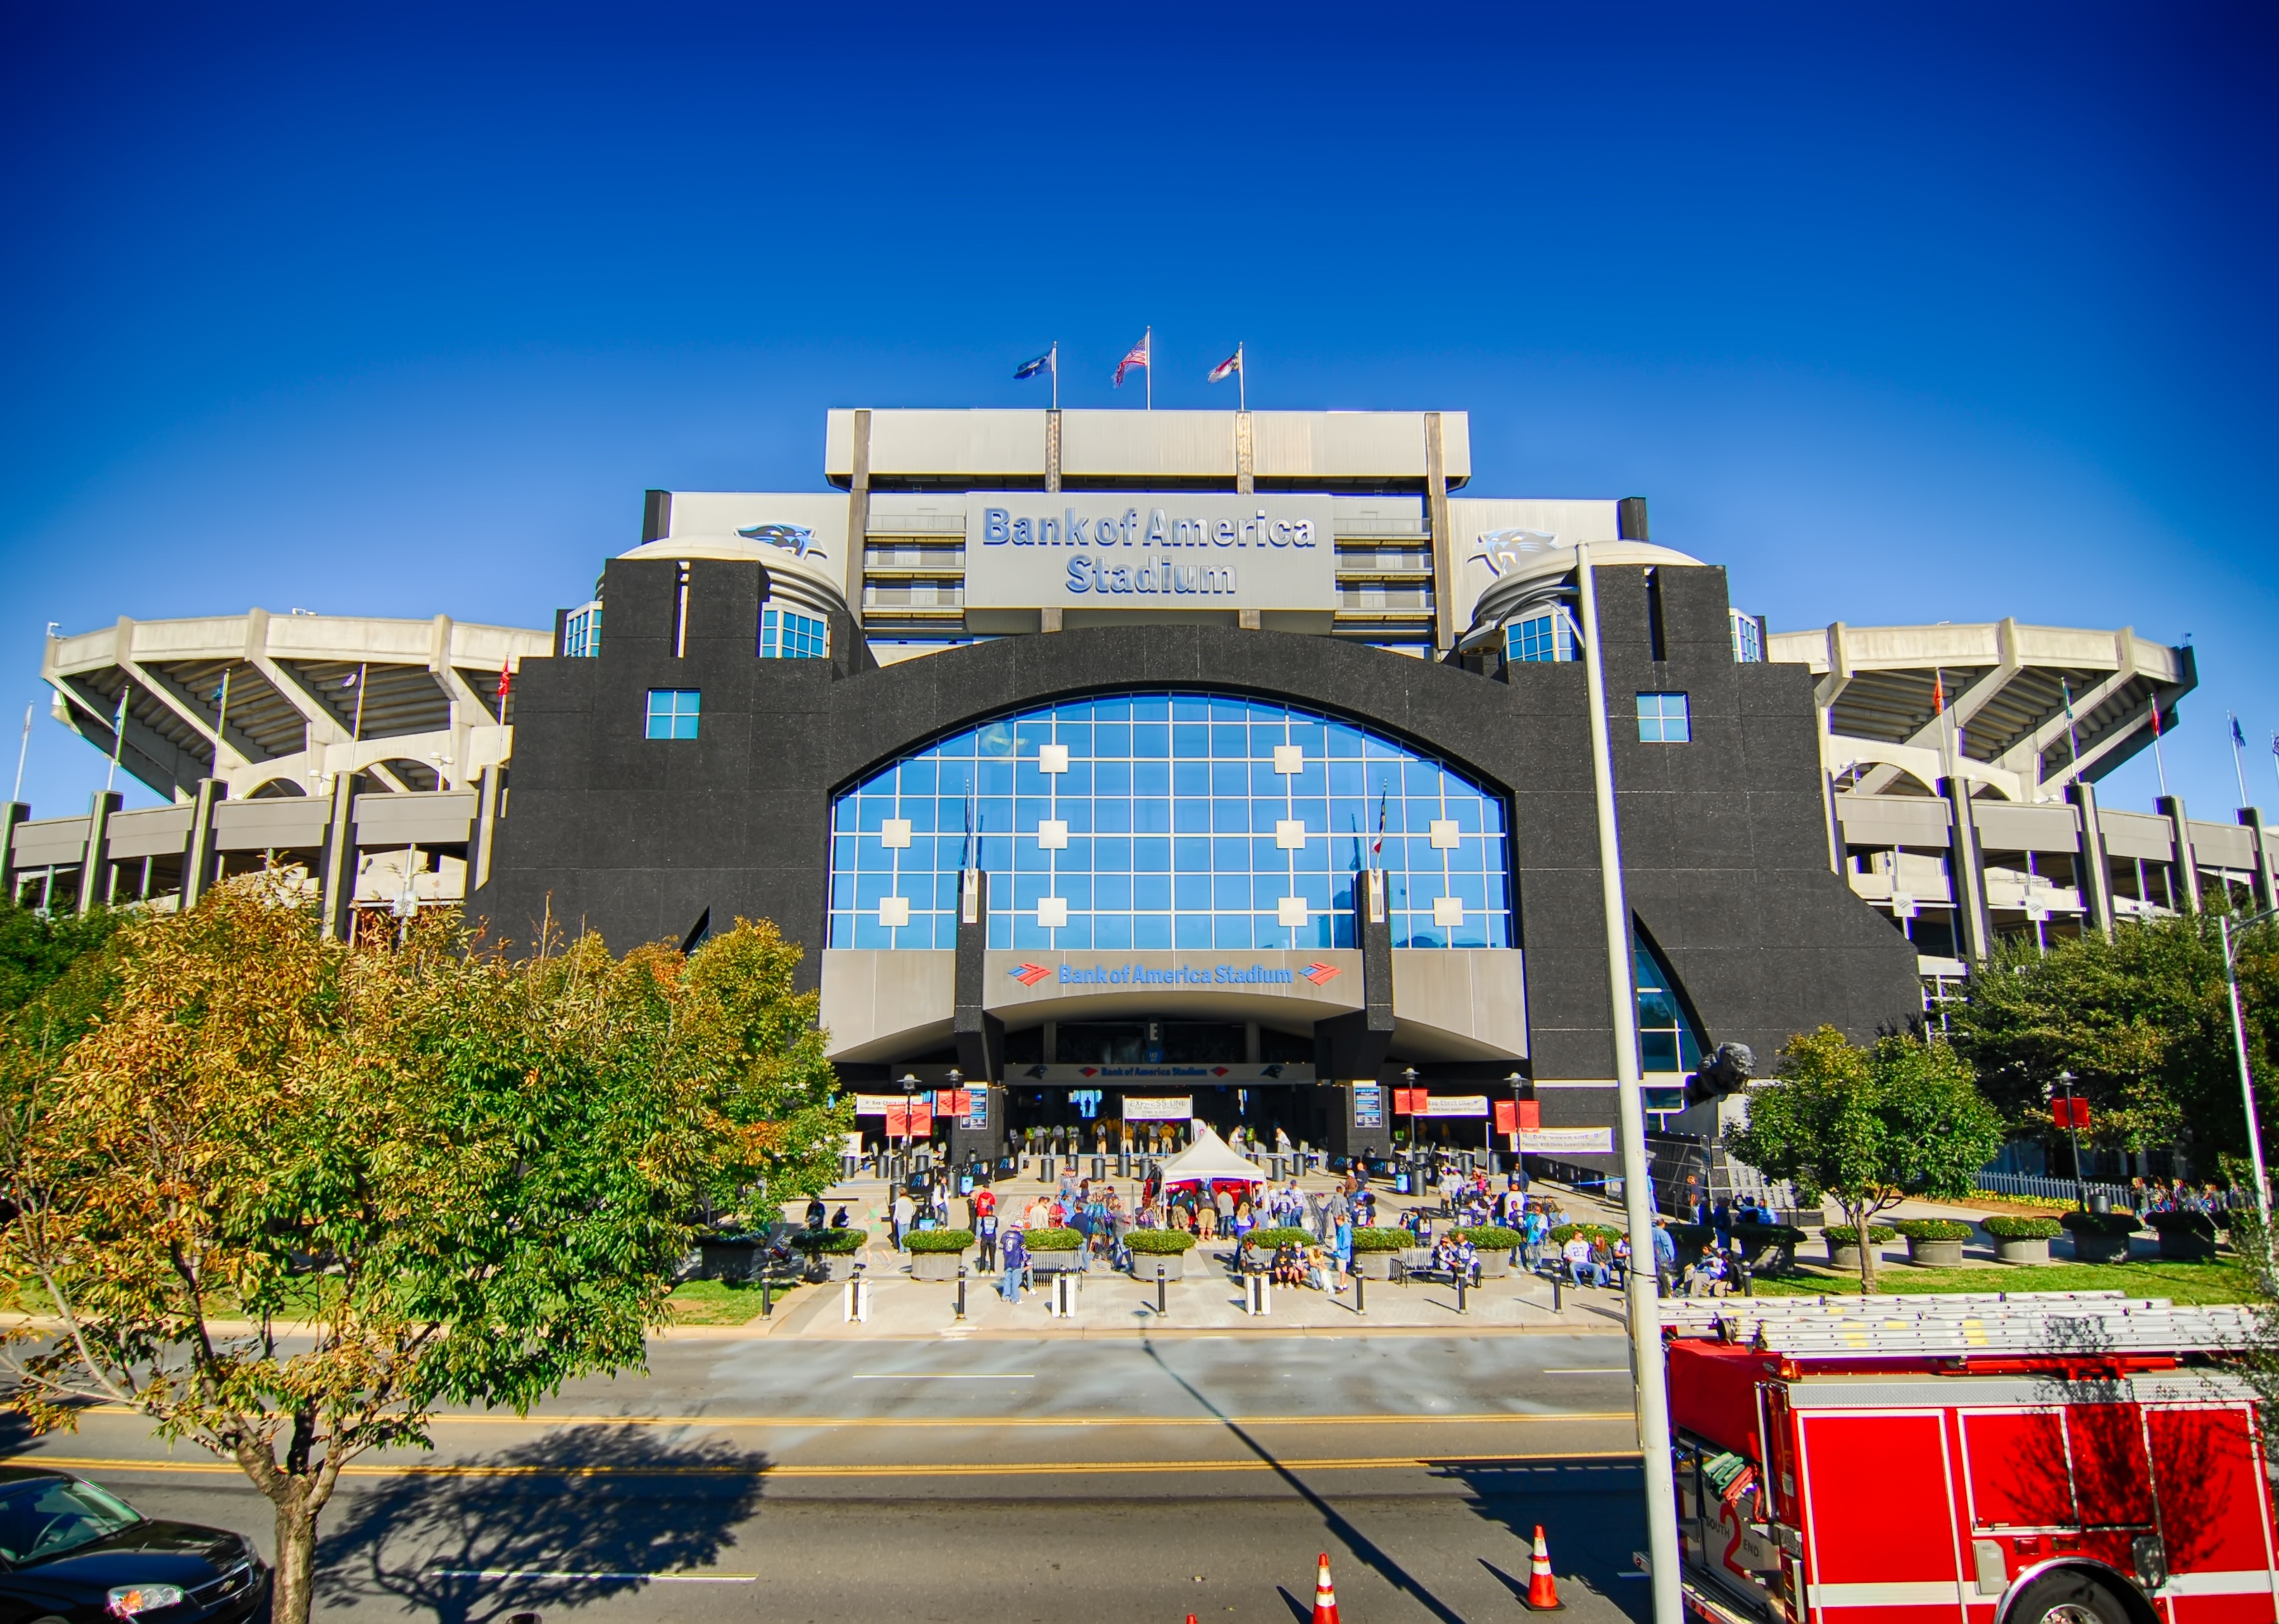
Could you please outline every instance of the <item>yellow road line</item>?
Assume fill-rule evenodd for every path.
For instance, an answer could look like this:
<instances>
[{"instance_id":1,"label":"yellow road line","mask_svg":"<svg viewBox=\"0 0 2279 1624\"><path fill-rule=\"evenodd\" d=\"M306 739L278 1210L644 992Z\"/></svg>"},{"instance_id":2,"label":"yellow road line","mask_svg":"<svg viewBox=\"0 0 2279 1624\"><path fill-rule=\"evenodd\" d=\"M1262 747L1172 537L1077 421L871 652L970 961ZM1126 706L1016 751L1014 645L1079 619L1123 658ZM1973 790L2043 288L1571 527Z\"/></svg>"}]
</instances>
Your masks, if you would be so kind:
<instances>
[{"instance_id":1,"label":"yellow road line","mask_svg":"<svg viewBox=\"0 0 2279 1624\"><path fill-rule=\"evenodd\" d=\"M1400 1456L1261 1460L983 1463L636 1467L608 1466L349 1465L342 1475L380 1477L643 1477L895 1478L946 1476L1094 1475L1371 1470L1514 1464L1532 1461L1584 1459L1636 1460L1637 1450L1563 1451L1531 1454ZM4 1457L5 1464L61 1467L78 1471L118 1470L154 1473L236 1475L240 1468L228 1463L121 1459L35 1454Z\"/></svg>"},{"instance_id":2,"label":"yellow road line","mask_svg":"<svg viewBox=\"0 0 2279 1624\"><path fill-rule=\"evenodd\" d=\"M533 1413L526 1417L504 1413L437 1415L430 1423L438 1426L574 1426L681 1427L701 1429L1070 1429L1096 1427L1209 1429L1308 1426L1347 1427L1423 1424L1517 1424L1631 1421L1634 1414L1626 1410L1615 1412L1521 1413L1499 1413L1314 1416L1285 1415L1216 1417L917 1417L633 1415ZM81 1415L133 1415L138 1413L124 1406L93 1406L79 1411Z\"/></svg>"}]
</instances>

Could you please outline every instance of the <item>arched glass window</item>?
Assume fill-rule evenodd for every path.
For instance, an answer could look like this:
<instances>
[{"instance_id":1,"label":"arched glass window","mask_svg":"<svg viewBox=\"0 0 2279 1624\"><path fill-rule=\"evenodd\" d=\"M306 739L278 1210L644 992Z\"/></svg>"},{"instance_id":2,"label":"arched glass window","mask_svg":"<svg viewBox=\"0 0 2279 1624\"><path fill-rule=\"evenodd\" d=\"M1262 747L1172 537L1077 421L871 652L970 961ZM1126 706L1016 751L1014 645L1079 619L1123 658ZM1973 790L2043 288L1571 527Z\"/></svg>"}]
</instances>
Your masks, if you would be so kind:
<instances>
[{"instance_id":1,"label":"arched glass window","mask_svg":"<svg viewBox=\"0 0 2279 1624\"><path fill-rule=\"evenodd\" d=\"M1677 992L1677 983L1657 952L1641 935L1634 938L1634 972L1641 1070L1647 1075L1697 1072L1702 1062L1701 1041Z\"/></svg>"},{"instance_id":2,"label":"arched glass window","mask_svg":"<svg viewBox=\"0 0 2279 1624\"><path fill-rule=\"evenodd\" d=\"M992 880L991 947L1013 950L1297 949L1354 946L1352 874L1365 864L1387 869L1393 945L1404 947L1505 947L1514 945L1504 802L1447 766L1370 730L1293 706L1226 695L1164 693L1070 701L1008 716L943 739L891 764L834 801L830 938L832 947L953 948L958 877L970 842Z\"/></svg>"}]
</instances>

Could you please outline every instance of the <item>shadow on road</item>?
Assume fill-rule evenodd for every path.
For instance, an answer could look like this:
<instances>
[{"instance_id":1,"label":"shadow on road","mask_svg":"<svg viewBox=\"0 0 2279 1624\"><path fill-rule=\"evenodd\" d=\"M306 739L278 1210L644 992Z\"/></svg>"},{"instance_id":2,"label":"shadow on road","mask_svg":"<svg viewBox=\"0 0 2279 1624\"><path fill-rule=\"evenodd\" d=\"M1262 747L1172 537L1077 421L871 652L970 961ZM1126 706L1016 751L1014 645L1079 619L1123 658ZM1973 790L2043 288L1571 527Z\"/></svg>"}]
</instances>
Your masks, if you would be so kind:
<instances>
[{"instance_id":1,"label":"shadow on road","mask_svg":"<svg viewBox=\"0 0 2279 1624\"><path fill-rule=\"evenodd\" d=\"M1635 1461L1587 1457L1508 1462L1428 1461L1437 1476L1461 1482L1469 1492L1469 1507L1484 1520L1502 1525L1524 1548L1530 1547L1537 1524L1544 1528L1553 1572L1562 1587L1577 1580L1643 1624L1651 1613L1647 1585L1622 1577L1635 1572L1631 1555L1646 1544L1641 1474ZM1483 1560L1483 1565L1520 1598L1526 1595L1528 1582Z\"/></svg>"},{"instance_id":2,"label":"shadow on road","mask_svg":"<svg viewBox=\"0 0 2279 1624\"><path fill-rule=\"evenodd\" d=\"M366 1597L392 1597L441 1624L503 1624L516 1613L570 1608L642 1590L662 1574L707 1568L736 1543L733 1531L758 1505L768 1457L716 1439L676 1445L639 1428L594 1426L571 1430L420 1475L387 1481L347 1500L319 1541L318 1595L336 1607Z\"/></svg>"}]
</instances>

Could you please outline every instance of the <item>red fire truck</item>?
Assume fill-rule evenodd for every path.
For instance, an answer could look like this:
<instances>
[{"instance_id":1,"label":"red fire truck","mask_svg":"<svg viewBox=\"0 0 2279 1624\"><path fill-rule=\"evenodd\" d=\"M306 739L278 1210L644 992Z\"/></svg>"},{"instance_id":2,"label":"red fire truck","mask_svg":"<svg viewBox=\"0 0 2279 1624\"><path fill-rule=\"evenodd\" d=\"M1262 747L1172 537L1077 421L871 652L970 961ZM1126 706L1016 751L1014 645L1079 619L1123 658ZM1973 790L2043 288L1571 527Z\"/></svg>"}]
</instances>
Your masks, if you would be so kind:
<instances>
[{"instance_id":1,"label":"red fire truck","mask_svg":"<svg viewBox=\"0 0 2279 1624\"><path fill-rule=\"evenodd\" d=\"M2241 1347L2252 1329L2247 1311L2085 1293L1930 1298L1730 1298L1664 1306L1688 1607L1710 1624L2275 1624L2273 1501L2254 1392L2210 1356Z\"/></svg>"}]
</instances>

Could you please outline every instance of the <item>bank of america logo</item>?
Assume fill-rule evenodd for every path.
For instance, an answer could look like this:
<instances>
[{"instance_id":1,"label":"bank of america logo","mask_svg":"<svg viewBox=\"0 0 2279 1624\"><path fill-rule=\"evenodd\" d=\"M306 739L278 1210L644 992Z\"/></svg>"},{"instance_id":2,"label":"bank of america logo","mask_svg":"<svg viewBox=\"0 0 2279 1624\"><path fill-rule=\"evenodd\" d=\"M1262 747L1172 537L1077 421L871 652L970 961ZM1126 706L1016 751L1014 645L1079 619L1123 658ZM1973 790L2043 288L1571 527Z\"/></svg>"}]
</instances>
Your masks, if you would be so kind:
<instances>
[{"instance_id":1,"label":"bank of america logo","mask_svg":"<svg viewBox=\"0 0 2279 1624\"><path fill-rule=\"evenodd\" d=\"M1025 987L1032 987L1053 973L1049 968L1025 961L1009 971L1009 975Z\"/></svg>"},{"instance_id":2,"label":"bank of america logo","mask_svg":"<svg viewBox=\"0 0 2279 1624\"><path fill-rule=\"evenodd\" d=\"M1304 978L1316 986L1323 986L1341 974L1342 970L1338 967L1318 961L1315 961L1308 964L1303 972Z\"/></svg>"}]
</instances>

